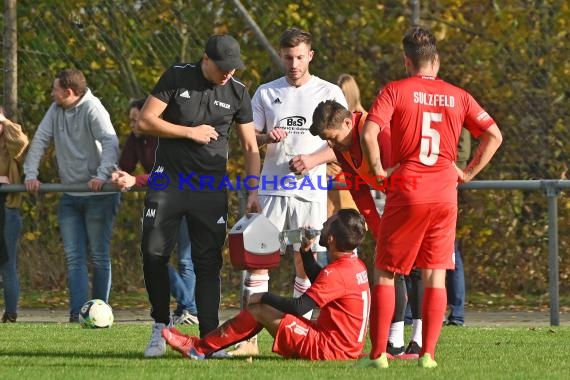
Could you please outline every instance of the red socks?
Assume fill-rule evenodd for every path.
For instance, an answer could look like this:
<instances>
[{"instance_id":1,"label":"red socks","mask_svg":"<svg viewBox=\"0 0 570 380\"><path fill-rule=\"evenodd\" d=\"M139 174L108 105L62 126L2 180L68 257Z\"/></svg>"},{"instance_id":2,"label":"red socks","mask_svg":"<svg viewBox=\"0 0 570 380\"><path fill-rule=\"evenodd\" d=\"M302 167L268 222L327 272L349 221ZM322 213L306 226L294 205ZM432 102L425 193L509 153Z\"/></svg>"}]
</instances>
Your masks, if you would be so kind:
<instances>
[{"instance_id":1,"label":"red socks","mask_svg":"<svg viewBox=\"0 0 570 380\"><path fill-rule=\"evenodd\" d=\"M370 325L369 330L372 346L370 354L370 359L377 359L382 353L386 351L390 327L394 313L395 305L395 290L394 286L384 285L377 285L373 287L371 295L371 300Z\"/></svg>"},{"instance_id":2,"label":"red socks","mask_svg":"<svg viewBox=\"0 0 570 380\"><path fill-rule=\"evenodd\" d=\"M435 358L435 348L440 335L447 305L447 296L445 288L426 288L425 289L422 307L422 337L423 343L420 355L421 356L425 353L431 354L432 358Z\"/></svg>"},{"instance_id":3,"label":"red socks","mask_svg":"<svg viewBox=\"0 0 570 380\"><path fill-rule=\"evenodd\" d=\"M222 325L208 334L203 338L195 341L194 348L199 352L207 355L229 346L247 339L257 334L263 329L262 325L258 323L249 311L243 310L238 315L227 321Z\"/></svg>"}]
</instances>

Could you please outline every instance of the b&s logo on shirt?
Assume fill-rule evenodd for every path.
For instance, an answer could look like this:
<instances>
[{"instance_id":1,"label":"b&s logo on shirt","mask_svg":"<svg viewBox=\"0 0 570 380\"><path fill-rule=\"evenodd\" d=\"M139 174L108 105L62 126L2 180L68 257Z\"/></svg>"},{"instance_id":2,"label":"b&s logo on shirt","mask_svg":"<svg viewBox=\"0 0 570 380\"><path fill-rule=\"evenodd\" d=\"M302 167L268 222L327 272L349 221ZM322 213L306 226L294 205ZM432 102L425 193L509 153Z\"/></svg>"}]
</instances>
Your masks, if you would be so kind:
<instances>
[{"instance_id":1,"label":"b&s logo on shirt","mask_svg":"<svg viewBox=\"0 0 570 380\"><path fill-rule=\"evenodd\" d=\"M304 133L309 128L303 128L306 123L306 118L302 116L289 116L278 121L277 127L284 129L287 133L295 135L300 135Z\"/></svg>"},{"instance_id":2,"label":"b&s logo on shirt","mask_svg":"<svg viewBox=\"0 0 570 380\"><path fill-rule=\"evenodd\" d=\"M306 118L302 116L291 116L281 119L278 123L279 127L283 128L286 127L300 127L306 124Z\"/></svg>"}]
</instances>

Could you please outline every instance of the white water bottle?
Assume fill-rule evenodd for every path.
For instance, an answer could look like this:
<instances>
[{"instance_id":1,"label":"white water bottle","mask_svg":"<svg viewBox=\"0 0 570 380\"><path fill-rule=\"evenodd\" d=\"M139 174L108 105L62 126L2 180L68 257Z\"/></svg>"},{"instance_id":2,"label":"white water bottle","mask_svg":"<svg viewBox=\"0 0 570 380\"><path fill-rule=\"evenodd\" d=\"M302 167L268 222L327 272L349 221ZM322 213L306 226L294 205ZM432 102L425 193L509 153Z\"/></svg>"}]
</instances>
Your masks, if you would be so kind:
<instances>
[{"instance_id":1,"label":"white water bottle","mask_svg":"<svg viewBox=\"0 0 570 380\"><path fill-rule=\"evenodd\" d=\"M312 239L319 235L321 231L320 229L308 228L298 228L300 229L286 230L280 232L279 237L281 254L285 254L287 246L292 245L296 243L302 243Z\"/></svg>"}]
</instances>

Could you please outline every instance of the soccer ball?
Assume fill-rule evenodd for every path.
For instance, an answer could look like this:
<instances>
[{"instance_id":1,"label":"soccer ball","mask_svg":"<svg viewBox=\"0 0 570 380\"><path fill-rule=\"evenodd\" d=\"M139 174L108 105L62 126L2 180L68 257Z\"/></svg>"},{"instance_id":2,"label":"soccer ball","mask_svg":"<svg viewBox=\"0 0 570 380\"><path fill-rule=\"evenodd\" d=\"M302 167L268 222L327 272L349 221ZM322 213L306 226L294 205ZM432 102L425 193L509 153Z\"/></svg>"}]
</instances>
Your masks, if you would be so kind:
<instances>
[{"instance_id":1,"label":"soccer ball","mask_svg":"<svg viewBox=\"0 0 570 380\"><path fill-rule=\"evenodd\" d=\"M82 307L79 314L79 323L85 328L108 328L112 326L114 319L112 308L105 302L99 299L94 299L85 303Z\"/></svg>"}]
</instances>

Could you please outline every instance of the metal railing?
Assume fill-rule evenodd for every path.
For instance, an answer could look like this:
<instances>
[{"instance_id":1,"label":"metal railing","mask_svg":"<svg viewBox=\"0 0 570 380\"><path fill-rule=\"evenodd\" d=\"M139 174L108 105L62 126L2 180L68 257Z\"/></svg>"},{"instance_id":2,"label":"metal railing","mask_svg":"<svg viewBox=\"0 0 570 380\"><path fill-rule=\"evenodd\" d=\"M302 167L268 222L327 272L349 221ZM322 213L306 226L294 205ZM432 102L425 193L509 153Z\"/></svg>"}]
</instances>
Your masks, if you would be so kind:
<instances>
[{"instance_id":1,"label":"metal railing","mask_svg":"<svg viewBox=\"0 0 570 380\"><path fill-rule=\"evenodd\" d=\"M480 190L512 190L535 191L539 190L544 191L547 198L548 210L548 258L550 309L550 324L553 326L560 326L559 307L559 264L558 227L558 200L561 190L566 189L570 189L570 180L510 180L496 181L490 180L488 181L475 181L465 184L459 185L459 189ZM46 184L40 184L39 192L89 192L91 191L86 184L68 185L58 184ZM21 184L16 184L8 185L4 184L0 186L0 192L26 192L25 186ZM240 191L238 194L240 214L245 213L246 200L247 194ZM112 184L104 184L102 191L109 192L119 192ZM333 189L339 184L333 182ZM136 190L144 191L144 188Z\"/></svg>"}]
</instances>

